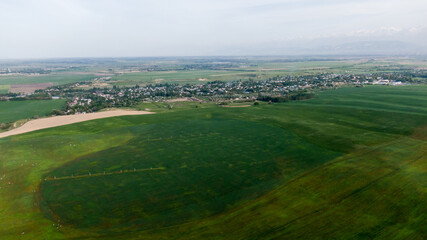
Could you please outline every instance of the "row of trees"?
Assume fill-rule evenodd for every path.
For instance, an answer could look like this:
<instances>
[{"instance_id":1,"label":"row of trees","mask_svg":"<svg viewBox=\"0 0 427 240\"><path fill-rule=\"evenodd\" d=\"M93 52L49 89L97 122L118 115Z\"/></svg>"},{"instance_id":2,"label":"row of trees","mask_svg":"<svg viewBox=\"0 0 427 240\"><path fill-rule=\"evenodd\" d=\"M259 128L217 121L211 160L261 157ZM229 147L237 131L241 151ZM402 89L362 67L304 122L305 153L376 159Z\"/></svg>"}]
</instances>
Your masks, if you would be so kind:
<instances>
[{"instance_id":1,"label":"row of trees","mask_svg":"<svg viewBox=\"0 0 427 240\"><path fill-rule=\"evenodd\" d=\"M257 100L259 101L270 102L286 102L300 100L304 100L314 98L315 94L313 93L311 93L302 91L300 92L296 92L292 93L282 96L268 96L262 95L258 96Z\"/></svg>"}]
</instances>

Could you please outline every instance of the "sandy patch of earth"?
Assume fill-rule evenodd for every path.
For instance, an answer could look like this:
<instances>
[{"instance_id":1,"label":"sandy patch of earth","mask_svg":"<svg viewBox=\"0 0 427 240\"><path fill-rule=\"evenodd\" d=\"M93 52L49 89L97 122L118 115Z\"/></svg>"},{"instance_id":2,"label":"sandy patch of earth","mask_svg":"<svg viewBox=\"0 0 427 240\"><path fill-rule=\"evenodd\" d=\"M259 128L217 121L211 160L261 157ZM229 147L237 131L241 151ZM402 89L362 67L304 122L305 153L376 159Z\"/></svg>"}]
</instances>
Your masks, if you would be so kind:
<instances>
[{"instance_id":1,"label":"sandy patch of earth","mask_svg":"<svg viewBox=\"0 0 427 240\"><path fill-rule=\"evenodd\" d=\"M93 86L96 87L107 87L110 85L107 83L93 83Z\"/></svg>"},{"instance_id":2,"label":"sandy patch of earth","mask_svg":"<svg viewBox=\"0 0 427 240\"><path fill-rule=\"evenodd\" d=\"M288 67L284 68L271 68L259 69L262 71L270 71L283 70L287 70L290 68Z\"/></svg>"},{"instance_id":3,"label":"sandy patch of earth","mask_svg":"<svg viewBox=\"0 0 427 240\"><path fill-rule=\"evenodd\" d=\"M185 102L192 101L191 99L187 98L175 98L177 99L172 99L165 101L168 102L172 102L170 103L177 102Z\"/></svg>"},{"instance_id":4,"label":"sandy patch of earth","mask_svg":"<svg viewBox=\"0 0 427 240\"><path fill-rule=\"evenodd\" d=\"M34 92L39 89L45 89L49 87L53 86L53 83L49 82L45 83L41 83L29 84L21 84L11 85L9 91L11 93L21 93L30 94Z\"/></svg>"},{"instance_id":5,"label":"sandy patch of earth","mask_svg":"<svg viewBox=\"0 0 427 240\"><path fill-rule=\"evenodd\" d=\"M94 82L96 83L87 84L83 84L78 86L78 88L90 88L94 87L101 88L109 87L110 85L107 83L102 83Z\"/></svg>"},{"instance_id":6,"label":"sandy patch of earth","mask_svg":"<svg viewBox=\"0 0 427 240\"><path fill-rule=\"evenodd\" d=\"M165 102L171 102L169 103L180 102L201 102L203 101L199 99L194 97L184 97L182 98L178 98L166 100Z\"/></svg>"},{"instance_id":7,"label":"sandy patch of earth","mask_svg":"<svg viewBox=\"0 0 427 240\"><path fill-rule=\"evenodd\" d=\"M98 119L112 117L130 115L134 115L153 114L153 112L141 111L116 110L115 110L110 110L110 111L82 114L73 115L57 116L39 119L32 120L17 128L6 132L0 133L0 138L4 138L10 136L26 133L38 130L60 126L81 122Z\"/></svg>"}]
</instances>

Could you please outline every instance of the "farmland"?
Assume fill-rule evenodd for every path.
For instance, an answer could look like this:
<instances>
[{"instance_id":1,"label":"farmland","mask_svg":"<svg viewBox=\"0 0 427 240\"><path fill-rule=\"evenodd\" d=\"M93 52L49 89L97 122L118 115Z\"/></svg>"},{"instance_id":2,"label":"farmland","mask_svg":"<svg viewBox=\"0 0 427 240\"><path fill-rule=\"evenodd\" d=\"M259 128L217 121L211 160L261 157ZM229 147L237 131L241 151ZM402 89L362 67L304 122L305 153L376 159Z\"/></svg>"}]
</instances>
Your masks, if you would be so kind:
<instances>
[{"instance_id":1,"label":"farmland","mask_svg":"<svg viewBox=\"0 0 427 240\"><path fill-rule=\"evenodd\" d=\"M284 60L280 58L249 58L236 60L231 67L226 67L215 69L189 69L183 70L179 68L180 65L173 64L169 65L164 64L165 69L154 71L130 72L125 72L118 74L111 79L111 83L121 86L130 86L138 84L174 83L189 84L195 84L202 83L206 81L230 81L254 79L267 79L279 75L285 75L300 76L325 73L344 74L352 73L357 74L393 72L398 72L416 68L425 68L427 65L425 61L413 59L400 58L372 59L344 59L338 60L321 58L308 60L303 58L299 59L292 59ZM194 63L190 61L186 64L191 66L197 63L197 58Z\"/></svg>"},{"instance_id":2,"label":"farmland","mask_svg":"<svg viewBox=\"0 0 427 240\"><path fill-rule=\"evenodd\" d=\"M252 71L246 72L231 70L224 70L220 71L216 70L189 70L187 71L166 71L158 72L160 71L149 72L129 73L121 74L113 78L112 81L117 81L119 85L128 85L145 84L149 83L153 84L160 83L201 83L206 81L221 80L229 80L227 81L252 78L257 77L256 72Z\"/></svg>"},{"instance_id":3,"label":"farmland","mask_svg":"<svg viewBox=\"0 0 427 240\"><path fill-rule=\"evenodd\" d=\"M137 108L154 110L157 114L103 119L38 131L31 133L0 139L2 175L0 182L0 235L7 239L65 239L70 238L93 239L288 239L302 238L381 239L421 239L427 234L425 230L427 206L425 185L427 140L427 86L416 86L345 88L320 92L314 99L276 104L262 104L239 108L224 108L208 103L174 103L175 108L167 110L164 103L141 103Z\"/></svg>"},{"instance_id":4,"label":"farmland","mask_svg":"<svg viewBox=\"0 0 427 240\"><path fill-rule=\"evenodd\" d=\"M9 85L24 84L47 83L52 83L56 85L70 83L74 82L87 81L95 77L91 74L84 74L62 73L54 73L56 74L36 75L0 75L0 85Z\"/></svg>"},{"instance_id":5,"label":"farmland","mask_svg":"<svg viewBox=\"0 0 427 240\"><path fill-rule=\"evenodd\" d=\"M391 1L238 0L226 1L206 0L202 1L72 0L0 0L1 15L0 66L0 240L427 240L427 13L427 0Z\"/></svg>"},{"instance_id":6,"label":"farmland","mask_svg":"<svg viewBox=\"0 0 427 240\"><path fill-rule=\"evenodd\" d=\"M0 75L0 86L21 84L50 83L56 86L64 84L83 82L90 85L105 84L109 87L118 86L128 86L171 83L186 84L198 84L212 81L265 80L277 76L299 76L330 73L335 74L399 73L422 69L426 69L427 65L425 60L421 58L371 58L367 57L361 58L347 57L331 59L319 57L315 58L293 57L253 57L235 58L231 57L203 58L185 58L172 58L102 59L83 61L76 59L69 59L64 63L60 62L50 63L38 62L30 63L37 66L37 71L46 71L44 74L25 74L20 72L28 62L24 62L11 67L12 73ZM70 68L70 64L76 65Z\"/></svg>"},{"instance_id":7,"label":"farmland","mask_svg":"<svg viewBox=\"0 0 427 240\"><path fill-rule=\"evenodd\" d=\"M53 84L51 83L38 83L34 84L23 84L11 85L10 88L9 92L20 94L18 93L29 94L34 93L36 90L43 89L53 86Z\"/></svg>"},{"instance_id":8,"label":"farmland","mask_svg":"<svg viewBox=\"0 0 427 240\"><path fill-rule=\"evenodd\" d=\"M0 123L4 123L13 122L24 119L34 118L34 116L43 117L51 113L55 109L60 109L64 106L65 102L64 100L34 100L30 101L7 101L0 102Z\"/></svg>"},{"instance_id":9,"label":"farmland","mask_svg":"<svg viewBox=\"0 0 427 240\"><path fill-rule=\"evenodd\" d=\"M0 85L0 94L3 94L8 93L9 89L10 89L10 85Z\"/></svg>"}]
</instances>

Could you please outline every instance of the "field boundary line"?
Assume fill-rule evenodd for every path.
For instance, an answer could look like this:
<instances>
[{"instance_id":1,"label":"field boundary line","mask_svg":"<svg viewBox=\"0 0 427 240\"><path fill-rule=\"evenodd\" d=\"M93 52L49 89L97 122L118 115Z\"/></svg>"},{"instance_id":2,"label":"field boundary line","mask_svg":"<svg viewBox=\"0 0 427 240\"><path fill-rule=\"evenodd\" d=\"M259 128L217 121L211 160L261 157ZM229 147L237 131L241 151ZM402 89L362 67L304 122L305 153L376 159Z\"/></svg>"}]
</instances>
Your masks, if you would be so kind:
<instances>
[{"instance_id":1,"label":"field boundary line","mask_svg":"<svg viewBox=\"0 0 427 240\"><path fill-rule=\"evenodd\" d=\"M128 170L122 170L114 172L92 173L94 174L90 173L83 175L76 175L60 177L52 176L45 178L44 181L55 181L60 180L75 179L86 178L102 176L115 175L129 173L133 173L149 171L161 170L165 170L167 168L163 167L159 167L157 168L140 169Z\"/></svg>"}]
</instances>

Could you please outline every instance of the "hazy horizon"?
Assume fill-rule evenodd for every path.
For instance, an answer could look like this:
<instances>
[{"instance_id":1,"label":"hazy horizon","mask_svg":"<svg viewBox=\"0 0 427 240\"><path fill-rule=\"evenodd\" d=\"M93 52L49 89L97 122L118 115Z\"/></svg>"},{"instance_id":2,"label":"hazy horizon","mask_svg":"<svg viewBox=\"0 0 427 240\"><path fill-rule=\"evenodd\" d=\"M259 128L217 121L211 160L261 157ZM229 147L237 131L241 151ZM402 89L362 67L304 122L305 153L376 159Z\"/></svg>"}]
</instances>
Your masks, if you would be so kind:
<instances>
[{"instance_id":1,"label":"hazy horizon","mask_svg":"<svg viewBox=\"0 0 427 240\"><path fill-rule=\"evenodd\" d=\"M88 1L78 0L0 0L0 25L3 36L0 40L0 59L114 57L217 56L301 55L358 54L427 54L425 39L427 35L427 2L418 0L398 1L394 0L358 1L352 0L346 1L330 0L326 1L304 0L265 0L197 1L193 0L173 1L99 0Z\"/></svg>"}]
</instances>

